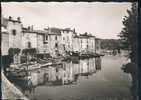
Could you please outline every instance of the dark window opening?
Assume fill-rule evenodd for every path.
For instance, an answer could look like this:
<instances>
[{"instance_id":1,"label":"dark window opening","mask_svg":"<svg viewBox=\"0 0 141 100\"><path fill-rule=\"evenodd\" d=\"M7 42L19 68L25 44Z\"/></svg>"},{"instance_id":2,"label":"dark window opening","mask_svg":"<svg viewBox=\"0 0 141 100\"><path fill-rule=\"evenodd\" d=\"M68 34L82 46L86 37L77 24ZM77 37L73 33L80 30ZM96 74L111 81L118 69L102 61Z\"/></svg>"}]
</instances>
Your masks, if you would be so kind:
<instances>
[{"instance_id":1,"label":"dark window opening","mask_svg":"<svg viewBox=\"0 0 141 100\"><path fill-rule=\"evenodd\" d=\"M57 36L56 35L55 40L57 40Z\"/></svg>"},{"instance_id":2,"label":"dark window opening","mask_svg":"<svg viewBox=\"0 0 141 100\"><path fill-rule=\"evenodd\" d=\"M13 28L12 33L15 37L16 33L16 30L14 29Z\"/></svg>"},{"instance_id":3,"label":"dark window opening","mask_svg":"<svg viewBox=\"0 0 141 100\"><path fill-rule=\"evenodd\" d=\"M28 42L28 48L31 48L31 44L32 43Z\"/></svg>"},{"instance_id":4,"label":"dark window opening","mask_svg":"<svg viewBox=\"0 0 141 100\"><path fill-rule=\"evenodd\" d=\"M57 48L58 47L58 43L55 43L55 47Z\"/></svg>"},{"instance_id":5,"label":"dark window opening","mask_svg":"<svg viewBox=\"0 0 141 100\"><path fill-rule=\"evenodd\" d=\"M64 40L65 40L64 36L63 39Z\"/></svg>"},{"instance_id":6,"label":"dark window opening","mask_svg":"<svg viewBox=\"0 0 141 100\"><path fill-rule=\"evenodd\" d=\"M48 40L48 36L46 36L46 40Z\"/></svg>"}]
</instances>

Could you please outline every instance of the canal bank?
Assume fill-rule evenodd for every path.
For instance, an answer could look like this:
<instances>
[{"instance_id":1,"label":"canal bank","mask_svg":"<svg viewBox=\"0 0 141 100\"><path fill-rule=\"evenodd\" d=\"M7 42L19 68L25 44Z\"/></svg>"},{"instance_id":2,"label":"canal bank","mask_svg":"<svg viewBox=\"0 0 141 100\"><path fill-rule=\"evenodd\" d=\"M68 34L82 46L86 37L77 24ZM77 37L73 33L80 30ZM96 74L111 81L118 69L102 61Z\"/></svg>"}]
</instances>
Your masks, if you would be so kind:
<instances>
[{"instance_id":1,"label":"canal bank","mask_svg":"<svg viewBox=\"0 0 141 100\"><path fill-rule=\"evenodd\" d=\"M101 60L99 59L93 58L80 60L76 63L70 62L65 62L61 65L45 67L31 72L30 71L28 76L32 77L31 78L30 82L31 80L33 86L31 87L26 84L18 85L21 86L21 91L23 91L24 95L27 95L30 99L35 100L33 99L40 100L49 100L47 99L54 100L64 100L62 99L71 100L93 100L91 99L100 100L132 100L131 97L132 95L130 89L132 84L131 83L130 75L125 73L121 70L121 66L126 63L127 59L127 58L122 55L113 56L111 55L107 55L101 58ZM22 88L22 85L29 88ZM19 83L14 83L17 84Z\"/></svg>"},{"instance_id":2,"label":"canal bank","mask_svg":"<svg viewBox=\"0 0 141 100\"><path fill-rule=\"evenodd\" d=\"M1 74L2 82L1 80L2 85L1 83L2 91L2 99L5 100L5 99L9 100L13 100L17 99L20 100L18 99L25 100L30 100L25 96L24 95L19 89L15 87L15 85L8 80L2 71L1 70Z\"/></svg>"}]
</instances>

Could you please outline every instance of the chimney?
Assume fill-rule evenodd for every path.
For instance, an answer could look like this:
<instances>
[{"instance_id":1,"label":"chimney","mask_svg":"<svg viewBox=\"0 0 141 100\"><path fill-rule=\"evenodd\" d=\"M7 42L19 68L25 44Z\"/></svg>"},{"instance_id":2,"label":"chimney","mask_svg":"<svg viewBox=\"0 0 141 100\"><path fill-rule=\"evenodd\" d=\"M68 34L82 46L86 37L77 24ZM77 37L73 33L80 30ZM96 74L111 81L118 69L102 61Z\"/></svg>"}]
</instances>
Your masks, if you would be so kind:
<instances>
[{"instance_id":1,"label":"chimney","mask_svg":"<svg viewBox=\"0 0 141 100\"><path fill-rule=\"evenodd\" d=\"M9 16L9 20L12 20L12 18L13 17Z\"/></svg>"},{"instance_id":2,"label":"chimney","mask_svg":"<svg viewBox=\"0 0 141 100\"><path fill-rule=\"evenodd\" d=\"M20 17L17 17L17 21L21 22L21 21Z\"/></svg>"}]
</instances>

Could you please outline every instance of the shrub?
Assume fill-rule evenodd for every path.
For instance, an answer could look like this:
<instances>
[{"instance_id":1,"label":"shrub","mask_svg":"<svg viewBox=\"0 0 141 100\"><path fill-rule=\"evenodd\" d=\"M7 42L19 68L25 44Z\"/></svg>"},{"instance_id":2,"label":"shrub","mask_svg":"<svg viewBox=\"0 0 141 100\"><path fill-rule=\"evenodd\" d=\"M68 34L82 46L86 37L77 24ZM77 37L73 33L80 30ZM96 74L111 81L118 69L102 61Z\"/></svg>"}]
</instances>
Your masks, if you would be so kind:
<instances>
[{"instance_id":1,"label":"shrub","mask_svg":"<svg viewBox=\"0 0 141 100\"><path fill-rule=\"evenodd\" d=\"M10 56L14 56L15 54L19 54L21 50L18 48L9 48L8 53Z\"/></svg>"}]
</instances>

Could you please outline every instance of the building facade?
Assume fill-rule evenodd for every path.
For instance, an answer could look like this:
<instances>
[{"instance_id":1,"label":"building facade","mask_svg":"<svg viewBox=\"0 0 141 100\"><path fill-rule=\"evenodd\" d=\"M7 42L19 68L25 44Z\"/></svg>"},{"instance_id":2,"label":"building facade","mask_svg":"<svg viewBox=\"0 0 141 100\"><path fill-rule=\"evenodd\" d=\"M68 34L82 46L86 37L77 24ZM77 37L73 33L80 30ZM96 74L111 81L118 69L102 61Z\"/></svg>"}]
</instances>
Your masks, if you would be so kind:
<instances>
[{"instance_id":1,"label":"building facade","mask_svg":"<svg viewBox=\"0 0 141 100\"><path fill-rule=\"evenodd\" d=\"M76 34L75 29L73 30L69 28L67 28L63 29L50 27L44 30L35 30L34 31L33 26L26 28L24 28L20 19L20 17L19 17L15 20L11 17L7 18L9 19L4 18L0 19L2 20L2 27L0 28L4 29L2 31L2 54L4 55L8 55L8 52L9 48L17 48L21 49L21 53L23 49L31 48L35 48L36 49L38 54L42 54L49 53L52 57L56 57L61 55L64 56L67 54L71 54L71 52L88 53L94 53L97 51L98 54L100 50L100 43L99 39L96 39L95 36L93 36L87 33L82 34L78 35Z\"/></svg>"},{"instance_id":2,"label":"building facade","mask_svg":"<svg viewBox=\"0 0 141 100\"><path fill-rule=\"evenodd\" d=\"M9 35L7 29L3 26L1 26L1 38L2 36L1 41L1 52L2 56L8 55L9 43Z\"/></svg>"},{"instance_id":3,"label":"building facade","mask_svg":"<svg viewBox=\"0 0 141 100\"><path fill-rule=\"evenodd\" d=\"M67 52L72 52L73 48L72 41L73 43L73 36L75 35L75 31L70 29L71 28L67 28L65 29L61 29L61 34L62 40L63 50Z\"/></svg>"},{"instance_id":4,"label":"building facade","mask_svg":"<svg viewBox=\"0 0 141 100\"><path fill-rule=\"evenodd\" d=\"M73 52L80 52L81 47L80 49L81 44L80 43L80 39L78 35L75 35L72 40L73 42L72 43L73 47L72 45L73 48Z\"/></svg>"},{"instance_id":5,"label":"building facade","mask_svg":"<svg viewBox=\"0 0 141 100\"><path fill-rule=\"evenodd\" d=\"M95 42L96 46L95 44L96 49L95 47L96 50L96 53L101 54L101 39L97 38L94 40L96 40Z\"/></svg>"},{"instance_id":6,"label":"building facade","mask_svg":"<svg viewBox=\"0 0 141 100\"><path fill-rule=\"evenodd\" d=\"M48 48L49 52L52 57L57 57L55 56L61 55L62 51L62 47L61 42L62 38L61 40L61 33L60 29L56 28L48 28L46 29L45 29L48 34L48 36L46 36L46 40L48 41Z\"/></svg>"},{"instance_id":7,"label":"building facade","mask_svg":"<svg viewBox=\"0 0 141 100\"><path fill-rule=\"evenodd\" d=\"M29 27L28 29L23 29L22 41L23 49L30 48L36 48L38 54L42 54L50 52L48 50L48 40L46 40L47 35L48 36L47 32L40 30L32 30L34 29Z\"/></svg>"},{"instance_id":8,"label":"building facade","mask_svg":"<svg viewBox=\"0 0 141 100\"><path fill-rule=\"evenodd\" d=\"M9 53L9 49L12 48L18 49L17 48L21 49L22 47L22 40L21 42L22 38L22 33L21 35L22 29L22 24L20 20L20 18L19 16L16 20L14 19L13 19L10 15L8 19L3 17L2 17L1 21L2 23L1 22L2 26L0 27L4 29L1 31L3 31L5 28L6 32L0 32L2 33L2 54L3 56L7 56L8 57ZM15 51L11 52L15 55L13 55L13 61L11 62L16 63L20 63L20 55L19 53L14 54L14 52ZM6 59L8 60L10 59Z\"/></svg>"},{"instance_id":9,"label":"building facade","mask_svg":"<svg viewBox=\"0 0 141 100\"><path fill-rule=\"evenodd\" d=\"M8 32L9 36L9 48L22 48L22 40L21 42L22 38L22 33L21 35L22 31L22 24L20 20L20 17L17 18L17 20L15 20L11 17L8 18L10 19L4 19L8 22L5 23L7 23L6 28Z\"/></svg>"},{"instance_id":10,"label":"building facade","mask_svg":"<svg viewBox=\"0 0 141 100\"><path fill-rule=\"evenodd\" d=\"M85 53L95 53L96 52L95 43L95 36L94 36L87 34L82 34L80 35L75 35L73 38L73 44L72 42L73 46L73 50L74 52Z\"/></svg>"},{"instance_id":11,"label":"building facade","mask_svg":"<svg viewBox=\"0 0 141 100\"><path fill-rule=\"evenodd\" d=\"M95 44L96 46L95 40L95 36L89 35L88 38L89 36L88 43L88 52L91 53L95 53L96 51Z\"/></svg>"}]
</instances>

